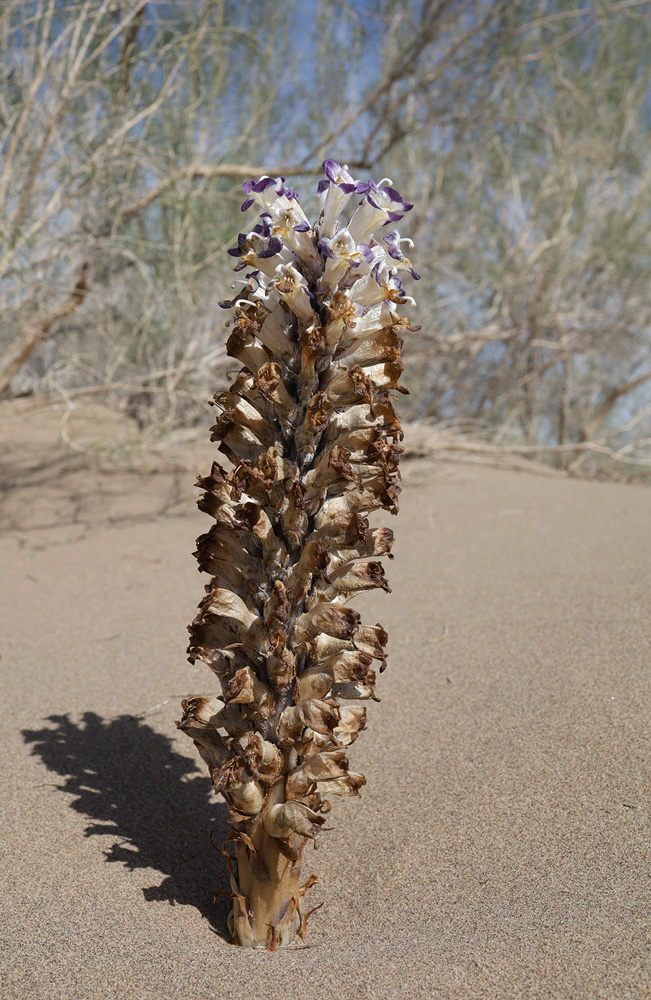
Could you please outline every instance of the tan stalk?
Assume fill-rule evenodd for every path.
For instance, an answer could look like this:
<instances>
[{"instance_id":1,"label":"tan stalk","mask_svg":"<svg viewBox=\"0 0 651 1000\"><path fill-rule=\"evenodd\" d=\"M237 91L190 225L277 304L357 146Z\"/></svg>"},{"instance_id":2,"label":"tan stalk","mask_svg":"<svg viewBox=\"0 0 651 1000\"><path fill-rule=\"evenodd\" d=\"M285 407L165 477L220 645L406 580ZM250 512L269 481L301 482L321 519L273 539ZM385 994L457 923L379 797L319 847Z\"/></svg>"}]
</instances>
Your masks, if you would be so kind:
<instances>
[{"instance_id":1,"label":"tan stalk","mask_svg":"<svg viewBox=\"0 0 651 1000\"><path fill-rule=\"evenodd\" d=\"M215 519L212 528L198 539L196 558L211 578L191 629L190 660L205 660L220 680L219 694L185 699L179 728L192 738L208 767L215 791L228 803L231 833L223 849L231 874L230 929L238 945L276 950L304 937L307 919L302 898L317 876L301 881L302 852L323 828L333 795L357 795L366 778L350 770L347 751L367 722L363 701L375 699L376 663L384 670L387 636L381 625L366 626L347 602L360 591L388 587L380 557L390 554L394 534L387 528L371 528L367 515L378 508L397 513L401 424L392 404L401 371L402 330L413 329L396 308L408 300L397 272L404 268L417 278L390 224L411 208L392 187L354 181L346 167L327 160L320 216L312 227L281 177L246 183L247 203L262 206L261 222L238 238L236 270L248 269L241 296L222 305L235 311L226 351L243 365L229 389L214 396L221 412L211 433L231 468L214 463L210 475L200 479L199 507ZM346 226L339 217L355 194L363 196ZM386 224L385 237L372 235Z\"/></svg>"}]
</instances>

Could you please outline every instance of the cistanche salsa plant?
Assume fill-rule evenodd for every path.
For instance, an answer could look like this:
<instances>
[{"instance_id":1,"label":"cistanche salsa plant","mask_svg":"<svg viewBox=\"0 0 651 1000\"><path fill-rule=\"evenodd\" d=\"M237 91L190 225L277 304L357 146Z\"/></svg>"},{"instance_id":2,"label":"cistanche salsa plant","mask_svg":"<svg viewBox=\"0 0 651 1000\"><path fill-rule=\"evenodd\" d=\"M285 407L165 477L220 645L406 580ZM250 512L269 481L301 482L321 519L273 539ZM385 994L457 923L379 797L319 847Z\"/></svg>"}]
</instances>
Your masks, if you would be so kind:
<instances>
[{"instance_id":1,"label":"cistanche salsa plant","mask_svg":"<svg viewBox=\"0 0 651 1000\"><path fill-rule=\"evenodd\" d=\"M242 185L247 197L241 209L260 207L260 221L228 252L238 260L235 271L247 270L240 297L221 305L234 311L227 352L243 366L227 390L214 395L221 412L211 433L231 468L214 463L210 475L199 479L201 507L215 522L197 541L199 569L212 576L190 631L189 660L202 659L220 679L221 694L185 699L179 728L194 741L209 770L215 792L222 793L228 805L231 834L223 848L231 874L230 929L238 945L276 949L304 936L307 917L302 898L317 876L300 881L304 846L318 837L336 795L357 795L366 778L350 770L347 749L367 723L364 701L375 698L375 660L384 670L387 635L381 625L364 625L347 601L360 591L388 587L380 557L390 554L394 534L387 527L369 527L368 513L381 509L397 514L401 429L392 401L400 390L402 330L413 328L397 307L412 301L405 293L400 272L419 278L401 247L406 242L392 226L411 208L386 178L378 184L354 180L346 166L326 159L320 188L321 212L312 225L283 178L262 177ZM355 198L347 225L340 215Z\"/></svg>"}]
</instances>

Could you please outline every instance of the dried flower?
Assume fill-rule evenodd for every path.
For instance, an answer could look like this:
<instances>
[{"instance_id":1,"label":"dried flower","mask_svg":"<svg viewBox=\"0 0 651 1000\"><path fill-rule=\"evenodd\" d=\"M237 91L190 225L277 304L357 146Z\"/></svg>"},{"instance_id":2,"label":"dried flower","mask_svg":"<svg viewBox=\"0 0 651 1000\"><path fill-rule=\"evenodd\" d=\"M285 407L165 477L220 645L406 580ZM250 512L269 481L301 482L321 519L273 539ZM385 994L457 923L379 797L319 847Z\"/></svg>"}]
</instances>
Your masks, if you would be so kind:
<instances>
[{"instance_id":1,"label":"dried flower","mask_svg":"<svg viewBox=\"0 0 651 1000\"><path fill-rule=\"evenodd\" d=\"M250 269L242 297L221 304L235 312L227 349L243 366L229 389L214 396L221 412L211 432L232 467L229 472L214 462L210 475L200 479L199 507L214 518L214 526L196 542L199 568L212 576L191 629L190 660L203 659L220 679L221 695L187 698L179 726L194 741L228 807L235 857L223 847L231 873L231 930L238 945L277 948L304 936L307 918L301 902L315 875L300 884L301 861L306 842L318 838L334 795L357 795L366 778L349 770L347 751L366 724L366 708L341 702L375 699L376 663L384 670L387 635L381 625L365 626L346 602L362 589L389 589L379 557L390 554L394 534L387 528L370 529L367 514L379 508L397 513L401 424L392 404L401 371L402 329L414 329L396 308L410 300L397 273L400 268L418 279L395 228L379 239L378 230L399 220L411 207L389 183L360 182L335 160L325 160L320 216L312 227L283 177L246 182L243 211L257 203L261 220L228 252L239 260L234 270ZM341 213L355 196L362 196L346 226L340 220Z\"/></svg>"}]
</instances>

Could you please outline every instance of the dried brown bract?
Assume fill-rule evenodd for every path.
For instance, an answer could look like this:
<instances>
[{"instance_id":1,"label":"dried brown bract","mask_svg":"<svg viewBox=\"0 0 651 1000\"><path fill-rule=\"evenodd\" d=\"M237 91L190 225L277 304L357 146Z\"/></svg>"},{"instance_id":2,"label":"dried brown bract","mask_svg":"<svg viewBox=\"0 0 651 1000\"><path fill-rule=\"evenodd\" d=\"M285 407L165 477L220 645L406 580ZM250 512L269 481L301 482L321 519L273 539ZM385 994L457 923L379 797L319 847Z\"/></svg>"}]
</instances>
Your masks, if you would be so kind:
<instances>
[{"instance_id":1,"label":"dried brown bract","mask_svg":"<svg viewBox=\"0 0 651 1000\"><path fill-rule=\"evenodd\" d=\"M346 602L361 590L389 589L379 557L390 555L394 534L387 528L370 528L367 515L378 508L397 513L401 430L392 400L400 391L402 331L412 329L396 308L408 300L397 272L402 267L418 278L402 251L396 229L378 240L372 234L411 208L392 187L356 181L336 161L326 161L320 217L312 227L283 179L265 177L243 186L248 196L243 209L256 202L262 207L261 221L230 252L239 259L236 270L248 267L243 298L224 304L235 312L227 351L243 365L229 390L214 396L221 412L211 432L231 466L230 471L214 462L210 475L199 480L199 505L216 522L197 542L198 567L212 577L191 628L190 660L204 660L221 681L219 696L187 698L178 727L193 739L210 772L214 790L228 802L234 857L223 847L231 873L232 903L230 926L237 944L275 949L304 936L307 921L302 900L315 875L301 885L301 860L306 843L317 838L331 808L330 796L357 795L366 778L350 770L347 751L366 724L366 708L354 702L376 699L376 668L384 669L387 634L380 625L367 626ZM339 220L340 213L355 194L363 196L346 227Z\"/></svg>"}]
</instances>

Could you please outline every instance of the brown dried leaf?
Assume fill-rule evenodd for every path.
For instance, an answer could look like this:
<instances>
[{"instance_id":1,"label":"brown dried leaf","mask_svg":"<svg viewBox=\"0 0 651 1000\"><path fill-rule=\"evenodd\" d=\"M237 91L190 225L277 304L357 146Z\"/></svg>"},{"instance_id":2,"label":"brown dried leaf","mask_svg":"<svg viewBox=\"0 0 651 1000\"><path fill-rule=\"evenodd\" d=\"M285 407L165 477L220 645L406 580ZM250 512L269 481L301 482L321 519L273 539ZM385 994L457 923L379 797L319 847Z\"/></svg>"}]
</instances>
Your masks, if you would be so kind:
<instances>
[{"instance_id":1,"label":"brown dried leaf","mask_svg":"<svg viewBox=\"0 0 651 1000\"><path fill-rule=\"evenodd\" d=\"M256 675L250 667L244 667L237 670L233 677L229 680L226 688L227 704L254 704L259 707L263 714L269 717L273 714L274 706L274 698L271 691Z\"/></svg>"},{"instance_id":2,"label":"brown dried leaf","mask_svg":"<svg viewBox=\"0 0 651 1000\"><path fill-rule=\"evenodd\" d=\"M263 821L265 831L269 836L280 839L284 839L294 833L309 839L314 839L325 821L325 817L318 814L300 801L294 800L274 805L267 811Z\"/></svg>"},{"instance_id":3,"label":"brown dried leaf","mask_svg":"<svg viewBox=\"0 0 651 1000\"><path fill-rule=\"evenodd\" d=\"M327 795L351 796L359 794L359 789L366 784L366 779L364 775L352 772L348 772L345 776L322 782L320 786L321 794Z\"/></svg>"},{"instance_id":4,"label":"brown dried leaf","mask_svg":"<svg viewBox=\"0 0 651 1000\"><path fill-rule=\"evenodd\" d=\"M293 637L298 642L309 640L317 636L321 633L340 638L351 638L360 622L360 614L354 610L335 603L324 602L318 604L309 611L299 617L295 623Z\"/></svg>"}]
</instances>

